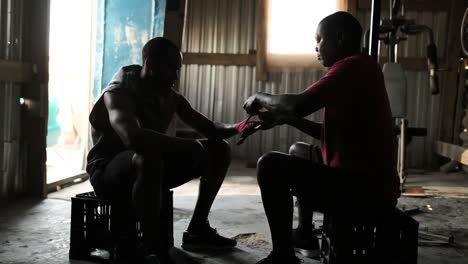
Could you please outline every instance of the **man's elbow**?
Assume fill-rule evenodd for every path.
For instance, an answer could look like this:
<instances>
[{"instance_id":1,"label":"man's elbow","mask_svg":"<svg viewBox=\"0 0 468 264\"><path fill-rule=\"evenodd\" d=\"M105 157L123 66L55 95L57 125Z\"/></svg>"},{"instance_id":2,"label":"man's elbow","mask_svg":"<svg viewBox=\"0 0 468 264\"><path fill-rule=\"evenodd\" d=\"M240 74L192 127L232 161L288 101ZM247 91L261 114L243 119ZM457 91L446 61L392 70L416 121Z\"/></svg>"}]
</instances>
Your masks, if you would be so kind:
<instances>
[{"instance_id":1,"label":"man's elbow","mask_svg":"<svg viewBox=\"0 0 468 264\"><path fill-rule=\"evenodd\" d=\"M123 144L126 149L131 149L136 150L140 144L139 143L142 135L140 135L139 131L135 131L137 130L133 131L130 131L128 132L123 136L121 138Z\"/></svg>"}]
</instances>

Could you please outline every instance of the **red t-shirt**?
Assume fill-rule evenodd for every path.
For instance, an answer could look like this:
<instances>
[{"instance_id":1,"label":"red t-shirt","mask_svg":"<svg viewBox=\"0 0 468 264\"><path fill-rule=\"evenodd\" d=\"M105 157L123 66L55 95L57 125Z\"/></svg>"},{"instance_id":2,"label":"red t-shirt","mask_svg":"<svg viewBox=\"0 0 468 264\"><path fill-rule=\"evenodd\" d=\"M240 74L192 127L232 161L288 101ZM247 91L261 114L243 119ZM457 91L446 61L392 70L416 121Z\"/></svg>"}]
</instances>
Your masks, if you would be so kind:
<instances>
[{"instance_id":1,"label":"red t-shirt","mask_svg":"<svg viewBox=\"0 0 468 264\"><path fill-rule=\"evenodd\" d=\"M318 104L317 108L324 108L321 138L322 157L325 164L331 167L341 168L364 175L368 175L377 191L383 193L385 198L396 198L400 195L399 186L399 179L396 169L396 151L395 138L393 134L393 127L392 116L384 82L383 74L380 67L375 60L366 55L354 55L338 61L331 67L326 75L305 90L309 98L314 98L314 103Z\"/></svg>"}]
</instances>

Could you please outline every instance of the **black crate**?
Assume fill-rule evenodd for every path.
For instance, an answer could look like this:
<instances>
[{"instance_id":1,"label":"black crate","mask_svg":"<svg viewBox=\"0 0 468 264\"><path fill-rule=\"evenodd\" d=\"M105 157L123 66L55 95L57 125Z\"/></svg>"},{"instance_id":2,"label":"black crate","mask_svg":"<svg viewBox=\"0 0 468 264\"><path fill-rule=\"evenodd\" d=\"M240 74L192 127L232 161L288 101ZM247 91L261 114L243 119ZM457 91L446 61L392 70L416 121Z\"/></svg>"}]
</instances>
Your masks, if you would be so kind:
<instances>
[{"instance_id":1,"label":"black crate","mask_svg":"<svg viewBox=\"0 0 468 264\"><path fill-rule=\"evenodd\" d=\"M113 258L113 251L114 247L113 238L111 233L112 217L112 205L110 201L98 198L94 192L89 192L76 195L71 198L71 219L70 240L69 259L91 259L91 252L96 249L105 250L109 252L110 258ZM174 245L173 234L173 191L168 190L162 199L167 199L166 207L161 213L161 230L167 230L167 236L168 246L171 247ZM143 236L141 228L140 222L136 220L135 227L135 231L140 242Z\"/></svg>"},{"instance_id":2,"label":"black crate","mask_svg":"<svg viewBox=\"0 0 468 264\"><path fill-rule=\"evenodd\" d=\"M389 211L372 215L361 213L350 215L337 214L339 215L325 214L323 227L321 251L322 262L328 264L352 264L356 263L363 264L385 263L398 264L417 264L418 250L418 233L419 223L396 207L394 210Z\"/></svg>"}]
</instances>

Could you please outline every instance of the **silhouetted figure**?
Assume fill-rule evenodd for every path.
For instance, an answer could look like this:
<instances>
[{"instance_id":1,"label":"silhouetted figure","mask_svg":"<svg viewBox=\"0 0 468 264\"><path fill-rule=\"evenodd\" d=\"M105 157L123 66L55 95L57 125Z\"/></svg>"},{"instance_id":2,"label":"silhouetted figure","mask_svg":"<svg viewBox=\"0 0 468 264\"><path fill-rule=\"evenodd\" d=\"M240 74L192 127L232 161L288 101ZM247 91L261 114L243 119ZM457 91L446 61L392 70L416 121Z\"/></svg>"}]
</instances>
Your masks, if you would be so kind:
<instances>
[{"instance_id":1,"label":"silhouetted figure","mask_svg":"<svg viewBox=\"0 0 468 264\"><path fill-rule=\"evenodd\" d=\"M159 230L161 209L164 204L161 197L162 190L179 186L197 177L201 177L198 198L188 229L183 235L183 248L189 250L219 248L233 248L237 241L220 236L209 224L208 217L211 206L224 179L230 162L230 147L223 139L238 134L238 128L234 125L214 123L192 108L186 98L173 89L182 65L182 56L180 50L167 39L158 37L147 42L142 51L143 64L125 66L117 72L94 106L90 115L90 122L92 126L92 137L94 145L88 155L87 171L91 176L91 182L98 195L113 201L112 213L116 220L115 226L117 241L117 260L123 263L136 263L135 242L136 238L132 228L135 222L135 215L141 220L144 237L144 249L146 255L156 254L161 261L168 260L165 242L167 230ZM206 138L199 140L179 138L169 134L167 130L175 115Z\"/></svg>"},{"instance_id":2,"label":"silhouetted figure","mask_svg":"<svg viewBox=\"0 0 468 264\"><path fill-rule=\"evenodd\" d=\"M396 152L394 142L392 116L385 88L383 75L380 67L370 56L360 54L360 44L362 29L358 21L347 12L337 12L323 19L317 28L316 35L318 58L324 66L329 67L328 73L301 93L274 95L263 93L258 93L250 97L244 104L244 109L251 115L258 115L265 123L261 128L265 129L284 124L290 125L321 141L322 162L315 162L279 152L270 152L263 155L258 162L257 174L264 207L272 235L273 251L268 257L260 261L261 264L278 263L300 263L294 253L292 236L293 194L298 197L301 210L298 229L294 234L303 233L306 237L310 231L312 211L332 212L362 207L371 208L388 203L395 204L400 194L399 187L399 180L396 170ZM323 108L323 123L316 123L303 118L310 114Z\"/></svg>"}]
</instances>

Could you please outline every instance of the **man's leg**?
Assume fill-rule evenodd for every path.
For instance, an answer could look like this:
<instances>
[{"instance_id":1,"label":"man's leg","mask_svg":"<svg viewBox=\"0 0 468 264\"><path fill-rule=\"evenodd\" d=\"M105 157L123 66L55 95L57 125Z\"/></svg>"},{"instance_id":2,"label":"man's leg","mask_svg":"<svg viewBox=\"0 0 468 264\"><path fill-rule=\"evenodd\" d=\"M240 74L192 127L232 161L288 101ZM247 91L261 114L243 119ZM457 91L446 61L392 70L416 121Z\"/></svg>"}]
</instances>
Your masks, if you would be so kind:
<instances>
[{"instance_id":1,"label":"man's leg","mask_svg":"<svg viewBox=\"0 0 468 264\"><path fill-rule=\"evenodd\" d=\"M137 215L141 222L144 236L144 246L147 254L157 254L162 247L160 233L161 235L160 224L161 198L162 190L163 162L160 154L153 153L149 154L136 154L133 156L132 163L134 167L136 179L133 188L133 200Z\"/></svg>"},{"instance_id":2,"label":"man's leg","mask_svg":"<svg viewBox=\"0 0 468 264\"><path fill-rule=\"evenodd\" d=\"M207 168L201 169L206 174L201 176L197 200L192 218L188 227L188 232L193 233L203 232L205 228L209 227L208 222L208 216L212 205L225 177L231 161L230 150L229 144L223 140L201 140L202 143L208 153L209 158Z\"/></svg>"},{"instance_id":3,"label":"man's leg","mask_svg":"<svg viewBox=\"0 0 468 264\"><path fill-rule=\"evenodd\" d=\"M290 156L286 154L277 152L269 152L261 157L258 162L257 171L258 182L261 190L261 194L264 208L268 221L271 233L273 245L273 253L280 258L288 258L294 255L291 241L293 212L293 202L291 190L287 180L292 171L288 173L288 169L293 170Z\"/></svg>"},{"instance_id":4,"label":"man's leg","mask_svg":"<svg viewBox=\"0 0 468 264\"><path fill-rule=\"evenodd\" d=\"M166 155L165 159L166 163L165 171L170 177L165 178L167 188L173 188L181 185L193 179L201 176L198 196L193 215L187 230L183 235L183 239L182 248L189 250L194 250L213 249L218 248L222 249L231 248L236 245L237 241L220 236L215 229L211 228L208 221L208 216L215 198L223 182L230 163L230 148L228 143L223 140L200 140L208 153L209 158L206 164L195 164L190 153L178 153L178 155Z\"/></svg>"},{"instance_id":5,"label":"man's leg","mask_svg":"<svg viewBox=\"0 0 468 264\"><path fill-rule=\"evenodd\" d=\"M98 195L112 201L112 231L116 245L116 250L115 263L137 263L138 259L142 262L143 256L143 252L137 253L137 240L135 226L135 222L137 218L141 221L144 234L146 254L154 254L159 247L158 241L159 235L158 230L153 228L159 226L158 221L159 209L158 205L159 193L161 160L159 156L144 156L136 154L134 151L128 150L120 153L107 163L102 173L98 175L97 184Z\"/></svg>"},{"instance_id":6,"label":"man's leg","mask_svg":"<svg viewBox=\"0 0 468 264\"><path fill-rule=\"evenodd\" d=\"M313 209L306 199L300 195L297 195L298 211L298 226L296 230L299 234L303 234L304 237L309 236L312 232L313 226L312 222L313 218ZM313 153L312 152L313 146L307 143L302 142L299 142L292 144L289 150L289 155L299 158L315 162Z\"/></svg>"},{"instance_id":7,"label":"man's leg","mask_svg":"<svg viewBox=\"0 0 468 264\"><path fill-rule=\"evenodd\" d=\"M312 204L314 208L323 209L333 205L336 198L332 187L340 177L337 177L337 172L332 168L290 155L278 152L271 152L262 156L259 160L257 170L257 175L265 211L271 231L273 246L273 252L267 257L258 263L265 264L288 263L298 263L299 261L294 254L291 238L292 236L292 226L293 206L292 193L305 198L306 204Z\"/></svg>"},{"instance_id":8,"label":"man's leg","mask_svg":"<svg viewBox=\"0 0 468 264\"><path fill-rule=\"evenodd\" d=\"M297 197L298 215L298 227L292 231L292 240L293 246L298 253L310 258L318 259L320 254L320 247L318 239L316 235L317 229L314 230L313 215L314 207L307 197L298 193L293 193ZM309 162L317 164L323 164L320 148L317 146L302 142L292 144L289 150L289 155L296 157L298 159L306 160Z\"/></svg>"}]
</instances>

